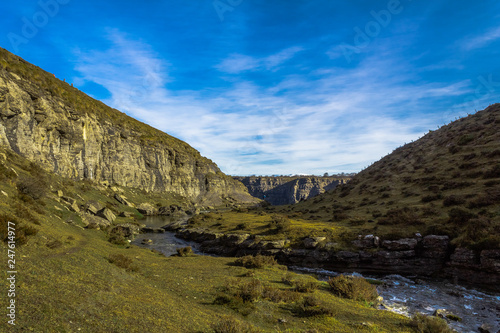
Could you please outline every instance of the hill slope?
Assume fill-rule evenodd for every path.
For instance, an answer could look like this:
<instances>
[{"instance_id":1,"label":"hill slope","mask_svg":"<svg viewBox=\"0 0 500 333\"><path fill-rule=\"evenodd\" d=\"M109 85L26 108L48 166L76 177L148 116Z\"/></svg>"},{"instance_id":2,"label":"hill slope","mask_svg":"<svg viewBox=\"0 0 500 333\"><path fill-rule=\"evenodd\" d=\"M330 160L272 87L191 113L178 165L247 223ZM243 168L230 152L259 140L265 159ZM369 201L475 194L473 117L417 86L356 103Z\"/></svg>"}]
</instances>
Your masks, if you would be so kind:
<instances>
[{"instance_id":1,"label":"hill slope","mask_svg":"<svg viewBox=\"0 0 500 333\"><path fill-rule=\"evenodd\" d=\"M415 232L445 234L452 238L454 245L491 248L500 248L500 104L495 104L480 112L458 120L429 133L420 139L397 149L392 153L356 175L348 184L300 204L293 209L314 218L355 223L358 229L366 233L393 234L403 237L411 235Z\"/></svg>"},{"instance_id":2,"label":"hill slope","mask_svg":"<svg viewBox=\"0 0 500 333\"><path fill-rule=\"evenodd\" d=\"M172 192L204 205L219 205L230 202L257 202L248 193L242 184L223 174L215 164L184 142L138 121L93 99L47 72L0 48L0 144L4 145L46 169L64 177L76 179L87 179L143 189L149 192Z\"/></svg>"}]
</instances>

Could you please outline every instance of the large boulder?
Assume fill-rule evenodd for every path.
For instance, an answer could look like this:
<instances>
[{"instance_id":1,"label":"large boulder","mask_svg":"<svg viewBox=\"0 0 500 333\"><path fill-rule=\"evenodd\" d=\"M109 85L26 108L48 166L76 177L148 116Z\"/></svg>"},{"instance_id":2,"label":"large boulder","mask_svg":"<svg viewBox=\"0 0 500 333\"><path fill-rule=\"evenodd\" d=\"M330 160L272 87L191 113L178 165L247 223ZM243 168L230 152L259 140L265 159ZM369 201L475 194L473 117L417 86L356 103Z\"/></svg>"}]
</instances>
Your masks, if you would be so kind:
<instances>
[{"instance_id":1,"label":"large boulder","mask_svg":"<svg viewBox=\"0 0 500 333\"><path fill-rule=\"evenodd\" d=\"M111 210L107 208L102 208L104 209L99 210L97 214L99 217L103 218L112 223L116 218L116 217Z\"/></svg>"},{"instance_id":2,"label":"large boulder","mask_svg":"<svg viewBox=\"0 0 500 333\"><path fill-rule=\"evenodd\" d=\"M158 211L156 207L149 203L141 203L137 208L138 211L143 215L147 216L151 216L158 215Z\"/></svg>"},{"instance_id":3,"label":"large boulder","mask_svg":"<svg viewBox=\"0 0 500 333\"><path fill-rule=\"evenodd\" d=\"M117 201L123 205L131 207L134 207L134 205L127 200L124 196L119 194L115 194L114 197Z\"/></svg>"},{"instance_id":4,"label":"large boulder","mask_svg":"<svg viewBox=\"0 0 500 333\"><path fill-rule=\"evenodd\" d=\"M392 251L401 251L412 250L416 247L418 242L417 239L413 238L403 238L405 239L393 240L386 240L382 242L382 247Z\"/></svg>"}]
</instances>

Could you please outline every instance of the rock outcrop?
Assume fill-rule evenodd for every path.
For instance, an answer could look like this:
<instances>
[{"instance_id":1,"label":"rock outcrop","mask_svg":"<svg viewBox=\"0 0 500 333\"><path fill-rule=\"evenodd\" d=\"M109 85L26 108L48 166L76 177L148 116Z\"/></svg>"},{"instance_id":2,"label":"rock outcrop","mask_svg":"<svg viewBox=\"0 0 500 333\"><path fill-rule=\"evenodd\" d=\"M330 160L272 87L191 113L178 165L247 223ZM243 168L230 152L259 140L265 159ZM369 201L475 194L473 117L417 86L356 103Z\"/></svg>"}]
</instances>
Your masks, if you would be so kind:
<instances>
[{"instance_id":1,"label":"rock outcrop","mask_svg":"<svg viewBox=\"0 0 500 333\"><path fill-rule=\"evenodd\" d=\"M332 176L327 176L323 177L317 176L292 176L262 177L258 176L244 177L235 177L232 178L240 181L245 185L252 196L268 201L271 205L280 205L293 204L313 197L334 188L338 185L346 183L349 178L344 178Z\"/></svg>"},{"instance_id":2,"label":"rock outcrop","mask_svg":"<svg viewBox=\"0 0 500 333\"><path fill-rule=\"evenodd\" d=\"M89 179L101 182L143 189L149 192L168 192L183 196L203 205L221 205L230 202L255 202L259 201L250 196L243 185L222 173L215 163L201 155L186 143L138 121L91 98L73 87L5 50L0 49L0 143L47 170L71 179Z\"/></svg>"},{"instance_id":3,"label":"rock outcrop","mask_svg":"<svg viewBox=\"0 0 500 333\"><path fill-rule=\"evenodd\" d=\"M376 236L368 235L352 242L357 250L336 250L334 244L326 242L326 237L305 238L300 247L294 246L289 246L290 241L285 239L271 241L263 240L258 236L251 236L247 234L225 234L193 229L185 229L180 225L176 224L163 228L176 232L176 236L188 240L200 243L202 251L219 255L232 256L263 254L275 256L280 263L293 266L325 269L333 271L355 272L371 274L397 274L410 276L433 277L442 277L497 289L500 284L500 250L490 250L474 251L462 248L453 249L450 244L448 236L434 235L428 235L424 237L417 235L413 238L408 238L381 242Z\"/></svg>"}]
</instances>

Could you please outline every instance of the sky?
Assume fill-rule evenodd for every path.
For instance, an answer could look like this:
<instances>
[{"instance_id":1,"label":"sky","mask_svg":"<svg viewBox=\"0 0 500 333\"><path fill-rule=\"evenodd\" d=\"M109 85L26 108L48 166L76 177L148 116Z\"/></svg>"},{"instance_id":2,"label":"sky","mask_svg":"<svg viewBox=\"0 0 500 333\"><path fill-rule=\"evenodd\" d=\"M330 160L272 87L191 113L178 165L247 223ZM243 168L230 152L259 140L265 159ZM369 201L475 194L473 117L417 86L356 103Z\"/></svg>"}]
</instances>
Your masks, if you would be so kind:
<instances>
[{"instance_id":1,"label":"sky","mask_svg":"<svg viewBox=\"0 0 500 333\"><path fill-rule=\"evenodd\" d=\"M223 172L233 175L314 174L358 172L403 144L416 140L429 131L500 101L500 2L496 0L471 1L459 0L355 0L351 1L317 0L156 0L130 1L26 0L22 1L3 1L1 5L0 46L65 80L89 95L137 119L185 141L218 164Z\"/></svg>"}]
</instances>

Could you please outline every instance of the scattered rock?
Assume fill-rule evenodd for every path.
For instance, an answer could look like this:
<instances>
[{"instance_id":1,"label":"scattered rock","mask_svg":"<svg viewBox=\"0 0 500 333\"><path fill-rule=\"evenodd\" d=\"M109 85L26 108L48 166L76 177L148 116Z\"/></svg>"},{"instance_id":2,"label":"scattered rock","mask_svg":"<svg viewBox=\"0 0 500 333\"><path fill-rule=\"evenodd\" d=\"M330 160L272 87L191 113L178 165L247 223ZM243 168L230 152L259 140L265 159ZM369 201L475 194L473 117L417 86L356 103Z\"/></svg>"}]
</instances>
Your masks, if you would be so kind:
<instances>
[{"instance_id":1,"label":"scattered rock","mask_svg":"<svg viewBox=\"0 0 500 333\"><path fill-rule=\"evenodd\" d=\"M8 197L8 194L2 190L1 192L4 196Z\"/></svg>"},{"instance_id":2,"label":"scattered rock","mask_svg":"<svg viewBox=\"0 0 500 333\"><path fill-rule=\"evenodd\" d=\"M63 197L63 191L62 190L58 190L57 189L56 194L59 198Z\"/></svg>"},{"instance_id":3,"label":"scattered rock","mask_svg":"<svg viewBox=\"0 0 500 333\"><path fill-rule=\"evenodd\" d=\"M147 216L151 216L158 215L158 211L156 207L149 203L143 203L139 205L137 209L141 214Z\"/></svg>"},{"instance_id":4,"label":"scattered rock","mask_svg":"<svg viewBox=\"0 0 500 333\"><path fill-rule=\"evenodd\" d=\"M73 202L69 207L70 210L74 212L79 213L80 211L80 209L76 202Z\"/></svg>"},{"instance_id":5,"label":"scattered rock","mask_svg":"<svg viewBox=\"0 0 500 333\"><path fill-rule=\"evenodd\" d=\"M417 239L411 238L403 238L405 239L393 240L386 240L382 242L382 247L392 251L397 251L412 250L416 247L418 242Z\"/></svg>"},{"instance_id":6,"label":"scattered rock","mask_svg":"<svg viewBox=\"0 0 500 333\"><path fill-rule=\"evenodd\" d=\"M479 332L484 333L494 333L494 330L492 325L487 324L483 324L478 328Z\"/></svg>"},{"instance_id":7,"label":"scattered rock","mask_svg":"<svg viewBox=\"0 0 500 333\"><path fill-rule=\"evenodd\" d=\"M117 201L123 205L130 207L134 207L134 205L129 202L128 201L124 196L117 194L115 194L114 197Z\"/></svg>"},{"instance_id":8,"label":"scattered rock","mask_svg":"<svg viewBox=\"0 0 500 333\"><path fill-rule=\"evenodd\" d=\"M97 216L103 218L112 223L116 218L116 217L111 210L107 208L103 208L97 212Z\"/></svg>"},{"instance_id":9,"label":"scattered rock","mask_svg":"<svg viewBox=\"0 0 500 333\"><path fill-rule=\"evenodd\" d=\"M118 215L121 217L124 217L129 218L134 216L134 213L130 212L122 212Z\"/></svg>"},{"instance_id":10,"label":"scattered rock","mask_svg":"<svg viewBox=\"0 0 500 333\"><path fill-rule=\"evenodd\" d=\"M82 220L84 224L87 228L92 229L102 229L106 228L112 224L107 220L103 218L85 213L80 216L82 216Z\"/></svg>"},{"instance_id":11,"label":"scattered rock","mask_svg":"<svg viewBox=\"0 0 500 333\"><path fill-rule=\"evenodd\" d=\"M76 202L76 200L70 197L64 196L60 197L65 201L69 203L70 204L72 204Z\"/></svg>"},{"instance_id":12,"label":"scattered rock","mask_svg":"<svg viewBox=\"0 0 500 333\"><path fill-rule=\"evenodd\" d=\"M305 238L303 241L304 247L307 249L311 249L316 248L319 244L321 242L326 240L326 237L312 237L310 238Z\"/></svg>"},{"instance_id":13,"label":"scattered rock","mask_svg":"<svg viewBox=\"0 0 500 333\"><path fill-rule=\"evenodd\" d=\"M450 320L455 321L462 321L462 318L454 314L448 310L444 309L438 309L434 311L433 316L439 317L441 318Z\"/></svg>"},{"instance_id":14,"label":"scattered rock","mask_svg":"<svg viewBox=\"0 0 500 333\"><path fill-rule=\"evenodd\" d=\"M150 239L143 239L141 242L141 244L145 245L149 245L153 244L153 241Z\"/></svg>"}]
</instances>

